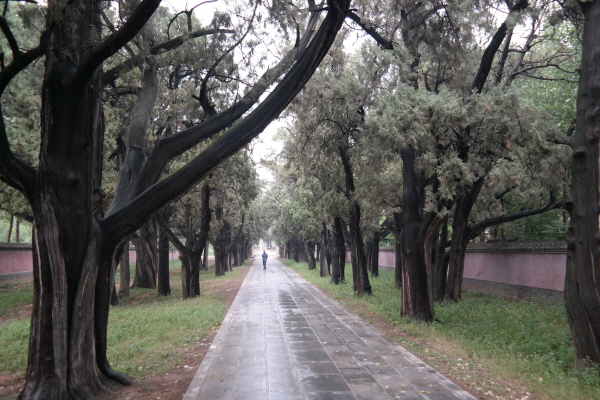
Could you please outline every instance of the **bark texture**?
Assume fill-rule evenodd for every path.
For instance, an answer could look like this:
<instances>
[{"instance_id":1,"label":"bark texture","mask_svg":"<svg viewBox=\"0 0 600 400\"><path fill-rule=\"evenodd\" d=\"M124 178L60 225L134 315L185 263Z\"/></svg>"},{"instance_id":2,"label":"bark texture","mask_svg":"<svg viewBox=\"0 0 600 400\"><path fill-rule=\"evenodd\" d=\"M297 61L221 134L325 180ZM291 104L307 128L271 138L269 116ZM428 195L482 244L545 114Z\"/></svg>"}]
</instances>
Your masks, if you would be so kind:
<instances>
[{"instance_id":1,"label":"bark texture","mask_svg":"<svg viewBox=\"0 0 600 400\"><path fill-rule=\"evenodd\" d=\"M403 228L401 232L402 286L402 298L401 315L406 316L413 320L428 322L432 322L434 314L430 284L430 264L427 259L431 253L427 252L426 243L428 239L429 225L424 214L424 179L421 173L417 171L415 166L416 150L412 148L407 148L401 151L403 166Z\"/></svg>"},{"instance_id":2,"label":"bark texture","mask_svg":"<svg viewBox=\"0 0 600 400\"><path fill-rule=\"evenodd\" d=\"M591 362L600 363L600 253L598 245L600 212L599 208L600 192L599 188L600 182L599 170L600 166L600 112L600 23L600 1L580 3L585 17L585 23L582 42L582 64L578 90L576 127L573 142L572 175L572 194L571 225L569 232L565 287L565 303L573 340L576 368L583 368Z\"/></svg>"}]
</instances>

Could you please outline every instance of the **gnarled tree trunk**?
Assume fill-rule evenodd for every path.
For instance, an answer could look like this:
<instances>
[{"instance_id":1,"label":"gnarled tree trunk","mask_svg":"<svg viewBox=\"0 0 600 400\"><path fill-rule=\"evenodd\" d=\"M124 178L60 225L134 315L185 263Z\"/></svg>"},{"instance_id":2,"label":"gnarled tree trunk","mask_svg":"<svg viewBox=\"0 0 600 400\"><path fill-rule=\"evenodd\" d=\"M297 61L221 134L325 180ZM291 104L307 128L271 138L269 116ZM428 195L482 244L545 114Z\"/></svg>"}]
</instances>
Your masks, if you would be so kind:
<instances>
[{"instance_id":1,"label":"gnarled tree trunk","mask_svg":"<svg viewBox=\"0 0 600 400\"><path fill-rule=\"evenodd\" d=\"M427 224L424 220L424 179L421 173L416 171L415 159L416 155L416 149L410 147L402 150L403 172L403 198L404 202L403 213L402 245L401 249L402 265L402 300L401 315L407 316L411 319L426 322L433 321L434 312L432 298L430 291L430 270L428 270L428 259L430 255L426 253Z\"/></svg>"},{"instance_id":2,"label":"gnarled tree trunk","mask_svg":"<svg viewBox=\"0 0 600 400\"><path fill-rule=\"evenodd\" d=\"M600 363L600 297L598 288L600 287L600 251L598 245L600 211L599 207L600 195L600 148L600 133L598 128L600 124L600 53L600 1L580 2L585 18L585 22L582 44L582 64L578 90L576 127L573 140L571 225L569 231L565 286L565 303L575 351L575 367L580 369L589 366L590 362Z\"/></svg>"}]
</instances>

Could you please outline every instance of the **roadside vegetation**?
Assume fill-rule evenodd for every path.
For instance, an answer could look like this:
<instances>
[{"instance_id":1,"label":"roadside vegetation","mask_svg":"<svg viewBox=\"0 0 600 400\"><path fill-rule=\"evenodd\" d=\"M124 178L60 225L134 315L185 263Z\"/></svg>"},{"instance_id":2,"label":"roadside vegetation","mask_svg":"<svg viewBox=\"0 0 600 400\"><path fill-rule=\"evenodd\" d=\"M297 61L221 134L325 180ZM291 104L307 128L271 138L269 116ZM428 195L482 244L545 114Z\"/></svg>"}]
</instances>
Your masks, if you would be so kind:
<instances>
[{"instance_id":1,"label":"roadside vegetation","mask_svg":"<svg viewBox=\"0 0 600 400\"><path fill-rule=\"evenodd\" d=\"M515 301L496 296L465 292L460 304L436 305L436 321L432 323L415 323L399 316L401 297L400 290L395 287L393 271L380 271L380 276L371 280L374 296L355 297L350 276L344 284L332 285L329 278L320 278L318 265L316 270L308 270L306 263L296 263L292 260L281 259L282 262L345 306L352 308L364 319L370 323L374 323L374 313L396 328L391 338L452 379L472 389L486 399L520 399L587 400L600 398L600 377L596 368L577 373L573 368L574 360L572 342L564 306L542 301ZM352 271L348 265L345 271Z\"/></svg>"},{"instance_id":2,"label":"roadside vegetation","mask_svg":"<svg viewBox=\"0 0 600 400\"><path fill-rule=\"evenodd\" d=\"M120 305L111 308L108 331L108 357L113 367L119 371L133 377L139 377L162 374L182 362L184 354L190 351L201 352L208 349L208 343L203 350L203 339L210 330L217 329L225 314L226 308L221 298L210 288L221 285L226 285L228 281L246 274L253 260L252 257L241 266L223 276L215 277L214 266L207 271L201 271L201 296L182 301L181 296L180 260L171 262L171 296L157 296L156 289L131 289L129 297L120 299ZM32 283L0 284L0 374L17 373L24 377L26 368L30 320L30 306L33 296ZM132 277L136 268L132 266Z\"/></svg>"}]
</instances>

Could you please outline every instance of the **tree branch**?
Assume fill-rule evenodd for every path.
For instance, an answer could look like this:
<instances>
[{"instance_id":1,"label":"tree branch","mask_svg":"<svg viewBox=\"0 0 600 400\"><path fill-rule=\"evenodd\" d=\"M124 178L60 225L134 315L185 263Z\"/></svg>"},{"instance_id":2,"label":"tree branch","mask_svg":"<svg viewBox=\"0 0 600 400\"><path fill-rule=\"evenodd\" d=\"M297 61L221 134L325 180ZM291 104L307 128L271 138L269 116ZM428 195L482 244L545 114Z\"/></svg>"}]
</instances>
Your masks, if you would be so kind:
<instances>
[{"instance_id":1,"label":"tree branch","mask_svg":"<svg viewBox=\"0 0 600 400\"><path fill-rule=\"evenodd\" d=\"M188 41L203 36L220 33L235 33L235 31L227 29L211 29L198 30L187 35L183 35L178 37L156 45L150 48L149 53L151 55L157 55L160 53L173 50L186 43ZM105 72L102 77L102 87L111 84L121 75L130 71L143 62L145 55L138 54L132 57Z\"/></svg>"},{"instance_id":2,"label":"tree branch","mask_svg":"<svg viewBox=\"0 0 600 400\"><path fill-rule=\"evenodd\" d=\"M378 43L383 49L388 50L393 50L393 43L385 39L374 29L372 25L365 21L356 14L355 14L353 10L349 10L347 17L349 18L357 24Z\"/></svg>"},{"instance_id":3,"label":"tree branch","mask_svg":"<svg viewBox=\"0 0 600 400\"><path fill-rule=\"evenodd\" d=\"M8 85L13 78L35 60L43 55L47 36L46 34L42 34L42 41L44 43L37 47L19 55L19 57L14 59L8 66L0 71L0 97Z\"/></svg>"},{"instance_id":4,"label":"tree branch","mask_svg":"<svg viewBox=\"0 0 600 400\"><path fill-rule=\"evenodd\" d=\"M249 115L218 138L204 151L177 171L151 186L135 198L126 206L105 218L101 223L104 233L116 237L124 237L130 234L145 221L152 217L164 206L183 195L217 166L244 146L266 128L288 105L311 77L333 43L338 32L342 25L351 0L329 0L330 9L313 40L291 69L261 104L256 107Z\"/></svg>"},{"instance_id":5,"label":"tree branch","mask_svg":"<svg viewBox=\"0 0 600 400\"><path fill-rule=\"evenodd\" d=\"M0 105L0 180L23 193L30 201L32 198L35 182L35 168L16 157L11 151L4 122L4 118L2 110Z\"/></svg>"},{"instance_id":6,"label":"tree branch","mask_svg":"<svg viewBox=\"0 0 600 400\"><path fill-rule=\"evenodd\" d=\"M490 72L495 55L507 34L507 20L511 17L512 13L524 10L529 5L528 0L521 0L512 7L506 21L501 24L501 25L493 36L491 41L484 52L477 72L472 83L471 89L480 93L483 89L485 83Z\"/></svg>"},{"instance_id":7,"label":"tree branch","mask_svg":"<svg viewBox=\"0 0 600 400\"><path fill-rule=\"evenodd\" d=\"M13 59L19 58L20 52L19 47L17 42L9 26L7 21L4 17L0 17L0 28L4 34L8 42L10 47L13 54Z\"/></svg>"},{"instance_id":8,"label":"tree branch","mask_svg":"<svg viewBox=\"0 0 600 400\"><path fill-rule=\"evenodd\" d=\"M120 29L103 40L92 53L83 61L74 77L73 82L74 87L85 84L91 77L99 66L107 59L117 52L136 36L156 10L160 4L161 0L143 0L136 8L124 25Z\"/></svg>"},{"instance_id":9,"label":"tree branch","mask_svg":"<svg viewBox=\"0 0 600 400\"><path fill-rule=\"evenodd\" d=\"M182 255L187 253L188 251L185 244L180 240L170 228L165 220L161 214L162 213L158 213L155 218L160 227L167 236L169 240L178 250Z\"/></svg>"},{"instance_id":10,"label":"tree branch","mask_svg":"<svg viewBox=\"0 0 600 400\"><path fill-rule=\"evenodd\" d=\"M490 218L467 228L467 235L470 240L475 238L481 234L486 229L491 226L509 222L522 218L542 213L554 208L557 201L555 192L551 192L549 200L547 204L541 207L536 209L523 211L507 215Z\"/></svg>"},{"instance_id":11,"label":"tree branch","mask_svg":"<svg viewBox=\"0 0 600 400\"><path fill-rule=\"evenodd\" d=\"M304 54L305 48L295 48L290 51L274 66L266 71L243 97L230 107L204 121L200 124L157 141L148 158L140 177L136 194L140 193L158 180L162 171L170 160L188 150L197 144L218 134L231 125L240 118L256 104L269 87L283 75L298 57L298 54ZM308 28L303 36L312 36L313 30ZM319 15L313 14L310 19L317 19ZM300 41L301 44L307 42L303 37ZM313 25L311 20L308 24L309 28Z\"/></svg>"}]
</instances>

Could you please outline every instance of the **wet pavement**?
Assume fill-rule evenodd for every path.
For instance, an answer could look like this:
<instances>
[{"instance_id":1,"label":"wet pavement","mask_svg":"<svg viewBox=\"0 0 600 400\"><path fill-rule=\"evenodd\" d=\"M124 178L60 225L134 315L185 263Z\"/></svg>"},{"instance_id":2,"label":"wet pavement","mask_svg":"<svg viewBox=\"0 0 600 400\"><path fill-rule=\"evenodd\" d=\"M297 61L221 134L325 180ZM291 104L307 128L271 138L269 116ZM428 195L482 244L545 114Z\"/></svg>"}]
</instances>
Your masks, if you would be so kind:
<instances>
[{"instance_id":1,"label":"wet pavement","mask_svg":"<svg viewBox=\"0 0 600 400\"><path fill-rule=\"evenodd\" d=\"M275 400L418 399L442 400L475 398L335 301L271 256L265 270L258 255L185 395L182 400L231 400L271 399Z\"/></svg>"}]
</instances>

